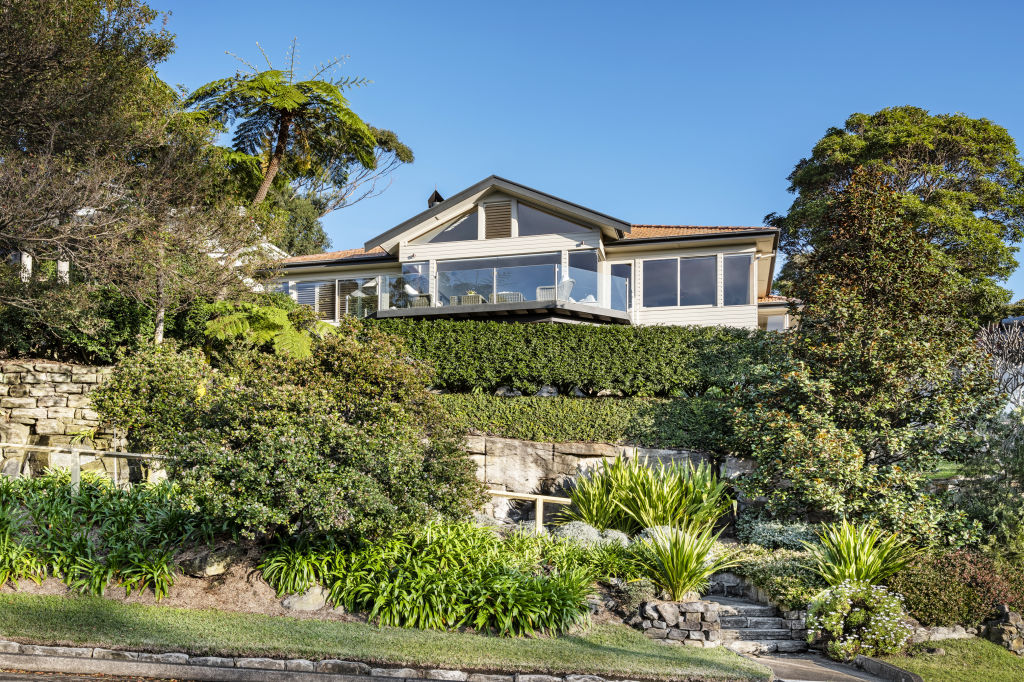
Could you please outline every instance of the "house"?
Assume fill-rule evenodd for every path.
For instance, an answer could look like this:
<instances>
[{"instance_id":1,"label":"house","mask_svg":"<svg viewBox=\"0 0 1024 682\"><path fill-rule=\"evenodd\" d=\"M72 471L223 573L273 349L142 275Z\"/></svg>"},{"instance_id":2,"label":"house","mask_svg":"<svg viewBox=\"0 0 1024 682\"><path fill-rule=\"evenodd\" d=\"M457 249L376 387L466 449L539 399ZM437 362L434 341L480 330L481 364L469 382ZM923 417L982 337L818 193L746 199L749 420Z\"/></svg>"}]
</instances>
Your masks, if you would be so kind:
<instances>
[{"instance_id":1,"label":"house","mask_svg":"<svg viewBox=\"0 0 1024 682\"><path fill-rule=\"evenodd\" d=\"M445 200L435 190L425 211L366 242L362 248L280 259L278 286L300 303L311 306L323 320L336 321L343 314L379 318L468 318L645 325L688 324L783 329L790 327L788 301L770 294L779 235L776 228L633 224L493 175Z\"/></svg>"}]
</instances>

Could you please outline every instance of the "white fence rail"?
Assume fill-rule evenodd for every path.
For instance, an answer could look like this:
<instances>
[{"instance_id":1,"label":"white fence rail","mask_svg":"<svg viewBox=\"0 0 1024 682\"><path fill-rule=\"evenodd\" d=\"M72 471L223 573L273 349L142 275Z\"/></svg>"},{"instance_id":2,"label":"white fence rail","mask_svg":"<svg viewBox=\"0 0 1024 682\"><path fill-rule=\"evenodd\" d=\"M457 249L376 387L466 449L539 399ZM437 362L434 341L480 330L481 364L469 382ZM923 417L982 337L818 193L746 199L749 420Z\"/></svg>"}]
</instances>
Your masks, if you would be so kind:
<instances>
[{"instance_id":1,"label":"white fence rail","mask_svg":"<svg viewBox=\"0 0 1024 682\"><path fill-rule=\"evenodd\" d=\"M91 461L102 461L106 459L112 459L112 471L109 472L116 486L120 484L119 460L133 460L153 462L158 462L167 459L161 455L90 449L77 447L73 445L61 446L46 446L0 442L0 450L7 458L7 452L11 450L23 453L18 468L18 476L25 471L26 462L33 451L50 454L52 467L52 455L65 455L68 461L66 467L70 470L72 485L76 490L80 482L83 462L83 458L91 458Z\"/></svg>"}]
</instances>

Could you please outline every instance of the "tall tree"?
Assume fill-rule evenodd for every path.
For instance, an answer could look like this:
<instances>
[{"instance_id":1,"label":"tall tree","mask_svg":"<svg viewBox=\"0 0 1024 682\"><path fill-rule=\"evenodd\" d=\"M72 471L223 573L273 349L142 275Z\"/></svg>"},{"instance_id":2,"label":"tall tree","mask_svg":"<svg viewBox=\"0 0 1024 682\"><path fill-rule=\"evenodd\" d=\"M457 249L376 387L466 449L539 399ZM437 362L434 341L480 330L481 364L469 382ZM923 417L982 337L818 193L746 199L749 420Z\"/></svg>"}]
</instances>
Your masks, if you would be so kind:
<instances>
[{"instance_id":1,"label":"tall tree","mask_svg":"<svg viewBox=\"0 0 1024 682\"><path fill-rule=\"evenodd\" d=\"M808 250L791 283L792 293L803 301L798 330L786 336L794 367L768 382L740 417L740 434L760 463L751 493L772 490L776 503L789 502L848 516L886 511L891 525L910 518L913 511L928 510L913 473L928 469L940 456L959 457L975 445L974 426L991 415L997 404L990 365L975 343L976 324L959 313L973 293L973 282L959 271L956 255L943 252L923 235L901 192L894 190L884 170L857 168L842 187L830 190L821 218L831 229L808 234Z\"/></svg>"},{"instance_id":2,"label":"tall tree","mask_svg":"<svg viewBox=\"0 0 1024 682\"><path fill-rule=\"evenodd\" d=\"M368 126L351 109L342 92L346 88L363 85L368 82L361 78L324 79L325 73L337 66L338 60L330 62L306 80L297 80L295 70L295 50L293 45L288 69L275 69L268 58L265 71L247 64L251 72L213 81L199 88L188 98L186 105L205 112L225 126L237 123L232 143L236 150L255 156L266 156L262 180L251 202L257 206L263 202L287 156L297 165L307 163L317 168L329 168L341 148L365 168L374 168L376 139Z\"/></svg>"},{"instance_id":3,"label":"tall tree","mask_svg":"<svg viewBox=\"0 0 1024 682\"><path fill-rule=\"evenodd\" d=\"M241 286L238 258L209 257L230 249L235 255L253 251L260 238L258 228L238 211L231 196L221 190L226 186L225 166L211 144L213 132L203 118L183 112L174 91L156 77L152 68L173 49L173 36L153 24L160 16L140 0L0 0L0 101L0 251L28 254L37 264L61 260L71 264L66 287L78 289L80 301L112 287L149 308L155 318L154 341L162 340L164 317L183 301L207 294L212 286ZM16 308L45 326L51 306L45 305L53 287L51 269L38 266L29 282L22 281L21 272L9 269L0 276L0 305Z\"/></svg>"},{"instance_id":4,"label":"tall tree","mask_svg":"<svg viewBox=\"0 0 1024 682\"><path fill-rule=\"evenodd\" d=\"M876 170L886 185L897 194L901 210L916 232L933 249L949 257L954 271L970 283L971 295L964 302L966 314L986 319L999 315L1001 305L1008 301L1008 292L997 284L1016 269L1014 244L1024 238L1024 170L1014 140L1004 128L988 120L971 118L963 114L932 114L915 106L888 107L873 114L854 113L841 128L830 128L814 147L810 157L801 160L789 176L790 191L798 195L786 214L767 215L766 221L782 230L781 249L789 259L779 285L783 291L807 257L833 230L827 219L830 203L850 182L857 167Z\"/></svg>"}]
</instances>

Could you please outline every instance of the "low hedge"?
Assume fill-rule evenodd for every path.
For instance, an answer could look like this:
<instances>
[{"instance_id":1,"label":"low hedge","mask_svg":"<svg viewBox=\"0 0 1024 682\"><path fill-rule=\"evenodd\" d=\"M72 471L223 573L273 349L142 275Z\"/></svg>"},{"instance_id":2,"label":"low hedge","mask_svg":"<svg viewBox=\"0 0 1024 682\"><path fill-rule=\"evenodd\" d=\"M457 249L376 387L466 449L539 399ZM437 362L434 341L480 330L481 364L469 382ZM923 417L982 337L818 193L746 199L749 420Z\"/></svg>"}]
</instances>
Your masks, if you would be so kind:
<instances>
[{"instance_id":1,"label":"low hedge","mask_svg":"<svg viewBox=\"0 0 1024 682\"><path fill-rule=\"evenodd\" d=\"M748 580L767 594L770 599L786 610L805 610L810 602L827 587L825 581L812 569L813 561L809 552L783 549L771 550L755 545L741 546L737 556L741 563L731 570L736 574Z\"/></svg>"},{"instance_id":2,"label":"low hedge","mask_svg":"<svg viewBox=\"0 0 1024 682\"><path fill-rule=\"evenodd\" d=\"M577 388L592 395L607 390L628 396L701 396L713 388L728 389L742 383L753 366L769 362L778 348L776 333L725 327L667 326L601 326L566 324L527 324L490 321L387 319L372 323L404 338L412 354L434 366L436 387L461 393L476 390L493 392L502 385L531 394L543 385L553 385L565 393Z\"/></svg>"},{"instance_id":3,"label":"low hedge","mask_svg":"<svg viewBox=\"0 0 1024 682\"><path fill-rule=\"evenodd\" d=\"M501 397L484 394L443 394L435 397L458 427L496 436L546 442L586 441L591 442L626 443L649 447L680 447L713 452L725 450L730 437L729 411L724 402L709 397L689 399L534 397Z\"/></svg>"}]
</instances>

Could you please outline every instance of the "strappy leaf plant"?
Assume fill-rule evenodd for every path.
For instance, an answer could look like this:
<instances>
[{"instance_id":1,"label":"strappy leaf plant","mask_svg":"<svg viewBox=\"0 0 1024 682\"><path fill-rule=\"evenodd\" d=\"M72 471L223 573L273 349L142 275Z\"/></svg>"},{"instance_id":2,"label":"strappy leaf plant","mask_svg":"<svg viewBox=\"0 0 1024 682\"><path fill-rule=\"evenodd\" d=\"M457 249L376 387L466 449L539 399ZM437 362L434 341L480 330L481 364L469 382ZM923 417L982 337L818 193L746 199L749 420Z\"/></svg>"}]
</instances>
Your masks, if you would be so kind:
<instances>
[{"instance_id":1,"label":"strappy leaf plant","mask_svg":"<svg viewBox=\"0 0 1024 682\"><path fill-rule=\"evenodd\" d=\"M814 560L815 570L831 587L846 582L877 584L903 569L919 552L908 539L884 532L873 523L854 524L845 519L839 523L825 525L819 535L819 543L804 543Z\"/></svg>"}]
</instances>

